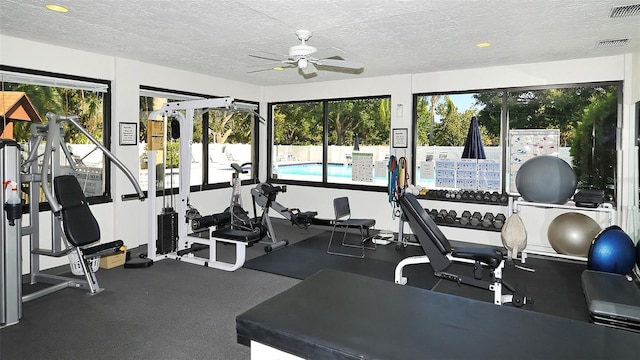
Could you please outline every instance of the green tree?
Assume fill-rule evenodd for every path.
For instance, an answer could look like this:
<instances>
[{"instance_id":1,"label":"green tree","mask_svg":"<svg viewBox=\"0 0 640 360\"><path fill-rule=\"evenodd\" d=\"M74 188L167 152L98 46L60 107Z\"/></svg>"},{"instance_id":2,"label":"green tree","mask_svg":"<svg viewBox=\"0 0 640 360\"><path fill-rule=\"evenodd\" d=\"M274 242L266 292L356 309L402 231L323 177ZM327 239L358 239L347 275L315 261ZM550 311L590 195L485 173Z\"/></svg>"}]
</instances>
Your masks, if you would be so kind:
<instances>
[{"instance_id":1,"label":"green tree","mask_svg":"<svg viewBox=\"0 0 640 360\"><path fill-rule=\"evenodd\" d=\"M593 96L591 104L585 108L581 120L578 124L570 151L573 161L573 166L579 181L584 186L592 186L598 189L606 189L609 184L616 184L614 180L616 159L616 129L615 125L617 120L617 107L618 101L615 93L610 92L602 96Z\"/></svg>"},{"instance_id":2,"label":"green tree","mask_svg":"<svg viewBox=\"0 0 640 360\"><path fill-rule=\"evenodd\" d=\"M274 116L273 120L274 132L274 145L314 145L322 143L323 130L322 125L323 110L320 102L305 102L303 103L297 103L279 104L274 107Z\"/></svg>"},{"instance_id":3,"label":"green tree","mask_svg":"<svg viewBox=\"0 0 640 360\"><path fill-rule=\"evenodd\" d=\"M430 144L430 140L429 137L431 133L430 130L430 125L432 121L433 116L429 109L429 102L428 97L422 96L417 97L416 109L417 117L416 121L417 137L417 146L426 146Z\"/></svg>"}]
</instances>

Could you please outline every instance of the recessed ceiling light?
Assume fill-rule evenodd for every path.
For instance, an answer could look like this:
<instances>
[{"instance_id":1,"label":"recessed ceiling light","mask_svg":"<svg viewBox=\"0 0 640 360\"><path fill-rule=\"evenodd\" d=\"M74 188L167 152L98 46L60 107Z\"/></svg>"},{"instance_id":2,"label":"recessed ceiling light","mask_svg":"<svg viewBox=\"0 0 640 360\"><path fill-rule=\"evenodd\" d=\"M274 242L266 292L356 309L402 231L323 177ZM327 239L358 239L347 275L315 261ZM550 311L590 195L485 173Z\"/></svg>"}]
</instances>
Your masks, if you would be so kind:
<instances>
[{"instance_id":1,"label":"recessed ceiling light","mask_svg":"<svg viewBox=\"0 0 640 360\"><path fill-rule=\"evenodd\" d=\"M68 9L62 6L53 4L47 4L46 7L48 9L57 12L65 13L69 11Z\"/></svg>"},{"instance_id":2,"label":"recessed ceiling light","mask_svg":"<svg viewBox=\"0 0 640 360\"><path fill-rule=\"evenodd\" d=\"M275 67L272 69L278 71L284 70L284 68L279 66Z\"/></svg>"},{"instance_id":3,"label":"recessed ceiling light","mask_svg":"<svg viewBox=\"0 0 640 360\"><path fill-rule=\"evenodd\" d=\"M491 43L487 42L481 42L476 44L476 47L482 48L491 46Z\"/></svg>"}]
</instances>

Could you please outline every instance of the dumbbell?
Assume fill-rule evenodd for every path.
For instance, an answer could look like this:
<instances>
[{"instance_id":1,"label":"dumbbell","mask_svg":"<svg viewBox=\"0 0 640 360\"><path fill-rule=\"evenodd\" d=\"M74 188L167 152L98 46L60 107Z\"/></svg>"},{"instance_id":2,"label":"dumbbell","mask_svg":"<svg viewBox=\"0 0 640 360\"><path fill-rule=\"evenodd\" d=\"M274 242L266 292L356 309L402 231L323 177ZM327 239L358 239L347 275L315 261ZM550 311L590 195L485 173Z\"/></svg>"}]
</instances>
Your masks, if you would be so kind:
<instances>
[{"instance_id":1,"label":"dumbbell","mask_svg":"<svg viewBox=\"0 0 640 360\"><path fill-rule=\"evenodd\" d=\"M481 225L486 228L493 226L494 215L492 213L488 212L486 212L481 222Z\"/></svg>"},{"instance_id":2,"label":"dumbbell","mask_svg":"<svg viewBox=\"0 0 640 360\"><path fill-rule=\"evenodd\" d=\"M480 192L476 192L474 197L476 201L482 201L483 199L483 194Z\"/></svg>"},{"instance_id":3,"label":"dumbbell","mask_svg":"<svg viewBox=\"0 0 640 360\"><path fill-rule=\"evenodd\" d=\"M500 197L499 201L502 203L508 203L508 196L504 193L500 195Z\"/></svg>"},{"instance_id":4,"label":"dumbbell","mask_svg":"<svg viewBox=\"0 0 640 360\"><path fill-rule=\"evenodd\" d=\"M444 223L445 222L445 218L447 215L447 210L443 209L441 209L436 216L436 222L440 223Z\"/></svg>"},{"instance_id":5,"label":"dumbbell","mask_svg":"<svg viewBox=\"0 0 640 360\"><path fill-rule=\"evenodd\" d=\"M506 222L506 217L504 214L500 213L498 213L495 217L493 222L493 226L497 229L501 229L503 227L505 220Z\"/></svg>"},{"instance_id":6,"label":"dumbbell","mask_svg":"<svg viewBox=\"0 0 640 360\"><path fill-rule=\"evenodd\" d=\"M432 220L436 221L436 217L438 213L439 212L435 209L430 209L432 210L428 211L429 215L430 216Z\"/></svg>"},{"instance_id":7,"label":"dumbbell","mask_svg":"<svg viewBox=\"0 0 640 360\"><path fill-rule=\"evenodd\" d=\"M494 203L498 202L500 198L500 194L497 192L493 192L490 197L490 200L493 204Z\"/></svg>"},{"instance_id":8,"label":"dumbbell","mask_svg":"<svg viewBox=\"0 0 640 360\"><path fill-rule=\"evenodd\" d=\"M488 202L492 201L491 200L491 194L488 192L483 192L483 201Z\"/></svg>"},{"instance_id":9,"label":"dumbbell","mask_svg":"<svg viewBox=\"0 0 640 360\"><path fill-rule=\"evenodd\" d=\"M449 224L453 224L456 221L457 217L457 212L454 210L449 210L449 211L446 216L445 215L444 221Z\"/></svg>"},{"instance_id":10,"label":"dumbbell","mask_svg":"<svg viewBox=\"0 0 640 360\"><path fill-rule=\"evenodd\" d=\"M463 225L468 225L470 221L471 215L470 211L466 210L461 214L460 220L460 224Z\"/></svg>"},{"instance_id":11,"label":"dumbbell","mask_svg":"<svg viewBox=\"0 0 640 360\"><path fill-rule=\"evenodd\" d=\"M472 215L469 223L473 226L479 226L482 219L482 215L481 213L476 211Z\"/></svg>"}]
</instances>

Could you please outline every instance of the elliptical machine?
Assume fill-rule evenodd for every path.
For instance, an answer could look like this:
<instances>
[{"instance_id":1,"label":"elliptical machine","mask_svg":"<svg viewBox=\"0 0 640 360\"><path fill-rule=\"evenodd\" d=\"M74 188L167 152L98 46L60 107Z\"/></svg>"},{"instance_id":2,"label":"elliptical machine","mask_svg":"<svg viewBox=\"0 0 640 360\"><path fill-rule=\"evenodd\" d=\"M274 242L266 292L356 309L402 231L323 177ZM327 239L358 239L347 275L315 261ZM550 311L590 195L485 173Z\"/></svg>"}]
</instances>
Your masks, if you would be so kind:
<instances>
[{"instance_id":1,"label":"elliptical machine","mask_svg":"<svg viewBox=\"0 0 640 360\"><path fill-rule=\"evenodd\" d=\"M269 209L273 208L276 212L284 217L292 223L300 228L307 228L317 214L315 211L302 212L296 208L288 208L275 201L277 194L287 192L286 186L277 186L267 183L261 183L251 190L254 207L254 213L256 213L256 204L262 208L262 214L260 218L260 223L266 230L266 236L270 239L270 244L265 247L265 251L269 252L278 247L289 244L287 240L278 241L275 234L269 215Z\"/></svg>"},{"instance_id":2,"label":"elliptical machine","mask_svg":"<svg viewBox=\"0 0 640 360\"><path fill-rule=\"evenodd\" d=\"M253 231L260 234L262 243L266 244L264 249L267 253L278 248L286 246L290 243L286 240L277 241L271 222L268 216L268 210L269 206L263 207L263 213L261 217L257 217L256 206L256 199L252 188L252 194L254 201L253 207L254 215L252 219L243 207L241 197L241 182L240 175L248 173L248 170L244 170L244 167L252 163L245 163L241 165L232 162L231 166L235 171L232 176L232 194L230 204L228 211L230 215L230 227L234 229L249 231ZM271 196L275 199L276 192Z\"/></svg>"}]
</instances>

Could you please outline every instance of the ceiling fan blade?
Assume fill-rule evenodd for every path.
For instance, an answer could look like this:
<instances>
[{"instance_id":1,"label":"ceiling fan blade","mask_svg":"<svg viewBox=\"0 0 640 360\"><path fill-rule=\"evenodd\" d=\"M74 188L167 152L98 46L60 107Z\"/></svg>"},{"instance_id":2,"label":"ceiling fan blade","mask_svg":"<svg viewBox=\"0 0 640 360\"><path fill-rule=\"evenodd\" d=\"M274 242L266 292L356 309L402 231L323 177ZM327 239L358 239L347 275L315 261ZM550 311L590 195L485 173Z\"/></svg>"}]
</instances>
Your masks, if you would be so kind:
<instances>
[{"instance_id":1,"label":"ceiling fan blade","mask_svg":"<svg viewBox=\"0 0 640 360\"><path fill-rule=\"evenodd\" d=\"M316 65L327 66L344 68L353 69L360 69L364 68L364 65L360 63L356 62L342 60L328 59L321 59L317 61Z\"/></svg>"},{"instance_id":2,"label":"ceiling fan blade","mask_svg":"<svg viewBox=\"0 0 640 360\"><path fill-rule=\"evenodd\" d=\"M277 68L283 68L281 69L292 68L297 67L297 66L289 64L285 64L277 63L271 66L267 66L266 68L255 70L249 71L246 73L254 73L268 71L280 71L275 69Z\"/></svg>"},{"instance_id":3,"label":"ceiling fan blade","mask_svg":"<svg viewBox=\"0 0 640 360\"><path fill-rule=\"evenodd\" d=\"M346 52L338 48L332 47L331 48L321 49L312 54L317 59L332 58L337 57L341 59L345 53Z\"/></svg>"},{"instance_id":4,"label":"ceiling fan blade","mask_svg":"<svg viewBox=\"0 0 640 360\"><path fill-rule=\"evenodd\" d=\"M285 54L276 53L262 50L256 49L250 49L251 52L260 53L273 56L280 58L286 58L289 57Z\"/></svg>"},{"instance_id":5,"label":"ceiling fan blade","mask_svg":"<svg viewBox=\"0 0 640 360\"><path fill-rule=\"evenodd\" d=\"M305 75L307 75L312 74L317 72L317 69L313 63L309 62L305 68L301 69L301 72Z\"/></svg>"},{"instance_id":6,"label":"ceiling fan blade","mask_svg":"<svg viewBox=\"0 0 640 360\"><path fill-rule=\"evenodd\" d=\"M251 68L270 68L278 66L283 66L283 62L281 61L277 61L273 62L255 65L249 65L246 67Z\"/></svg>"},{"instance_id":7,"label":"ceiling fan blade","mask_svg":"<svg viewBox=\"0 0 640 360\"><path fill-rule=\"evenodd\" d=\"M280 61L284 58L277 59L277 58L268 57L257 55L250 54L249 56L252 57L262 59L274 61Z\"/></svg>"}]
</instances>

